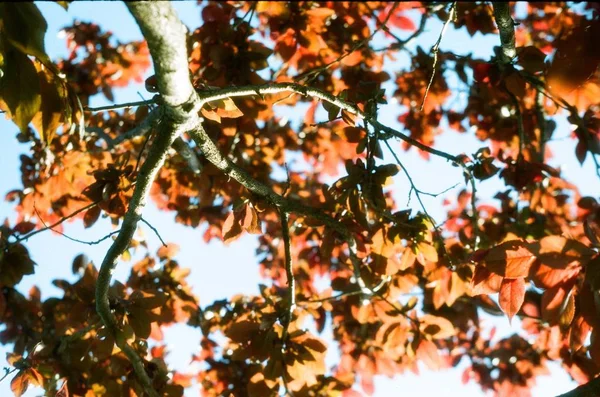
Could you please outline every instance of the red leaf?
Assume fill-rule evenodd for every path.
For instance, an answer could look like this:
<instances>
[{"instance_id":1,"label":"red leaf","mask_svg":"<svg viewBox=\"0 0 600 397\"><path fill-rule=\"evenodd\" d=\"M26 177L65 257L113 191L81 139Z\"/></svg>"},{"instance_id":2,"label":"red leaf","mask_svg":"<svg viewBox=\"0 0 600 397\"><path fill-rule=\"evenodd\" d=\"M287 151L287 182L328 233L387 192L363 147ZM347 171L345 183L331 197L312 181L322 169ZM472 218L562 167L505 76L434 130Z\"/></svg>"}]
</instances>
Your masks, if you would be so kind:
<instances>
[{"instance_id":1,"label":"red leaf","mask_svg":"<svg viewBox=\"0 0 600 397\"><path fill-rule=\"evenodd\" d=\"M101 213L101 208L97 205L87 210L85 214L83 220L85 229L86 228L88 228L92 226L98 219Z\"/></svg>"},{"instance_id":2,"label":"red leaf","mask_svg":"<svg viewBox=\"0 0 600 397\"><path fill-rule=\"evenodd\" d=\"M23 221L14 226L13 230L17 232L22 235L26 234L30 232L34 229L36 225L34 223L30 222Z\"/></svg>"},{"instance_id":3,"label":"red leaf","mask_svg":"<svg viewBox=\"0 0 600 397\"><path fill-rule=\"evenodd\" d=\"M414 31L417 29L415 23L409 18L405 16L395 14L390 17L388 21L389 23L398 28L404 30Z\"/></svg>"},{"instance_id":4,"label":"red leaf","mask_svg":"<svg viewBox=\"0 0 600 397\"><path fill-rule=\"evenodd\" d=\"M577 144L575 149L575 153L577 158L581 165L584 163L587 155L587 146L583 140L580 140Z\"/></svg>"},{"instance_id":5,"label":"red leaf","mask_svg":"<svg viewBox=\"0 0 600 397\"><path fill-rule=\"evenodd\" d=\"M507 90L520 99L524 97L526 88L526 82L519 72L514 71L504 78L504 83Z\"/></svg>"},{"instance_id":6,"label":"red leaf","mask_svg":"<svg viewBox=\"0 0 600 397\"><path fill-rule=\"evenodd\" d=\"M499 302L500 306L507 315L510 322L513 317L520 309L524 301L525 293L525 282L523 278L517 278L515 279L504 279L502 283L499 295Z\"/></svg>"}]
</instances>

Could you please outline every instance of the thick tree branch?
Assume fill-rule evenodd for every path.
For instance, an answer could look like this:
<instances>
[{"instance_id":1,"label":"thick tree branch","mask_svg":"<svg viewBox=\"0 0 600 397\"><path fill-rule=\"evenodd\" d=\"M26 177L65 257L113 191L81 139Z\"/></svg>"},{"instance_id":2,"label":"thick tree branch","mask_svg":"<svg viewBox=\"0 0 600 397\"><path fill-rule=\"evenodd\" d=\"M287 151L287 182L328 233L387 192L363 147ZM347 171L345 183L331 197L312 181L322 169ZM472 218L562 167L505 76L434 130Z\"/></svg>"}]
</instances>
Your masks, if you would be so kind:
<instances>
[{"instance_id":1,"label":"thick tree branch","mask_svg":"<svg viewBox=\"0 0 600 397\"><path fill-rule=\"evenodd\" d=\"M200 161L197 155L194 151L182 137L178 137L174 142L172 147L176 150L179 155L187 162L188 166L194 174L198 174L203 170L203 165Z\"/></svg>"},{"instance_id":2,"label":"thick tree branch","mask_svg":"<svg viewBox=\"0 0 600 397\"><path fill-rule=\"evenodd\" d=\"M499 31L501 44L500 61L504 64L510 63L516 55L515 33L514 29L515 23L510 14L510 6L509 2L493 2L494 15Z\"/></svg>"},{"instance_id":3,"label":"thick tree branch","mask_svg":"<svg viewBox=\"0 0 600 397\"><path fill-rule=\"evenodd\" d=\"M167 2L126 2L127 6L135 18L148 45L151 53L158 84L158 90L164 103L175 108L187 103L193 103L194 91L190 81L187 59L187 29L180 20L172 6ZM187 115L182 115L185 121Z\"/></svg>"},{"instance_id":4,"label":"thick tree branch","mask_svg":"<svg viewBox=\"0 0 600 397\"><path fill-rule=\"evenodd\" d=\"M597 377L591 380L587 383L580 386L570 391L556 397L595 397L600 396L600 378Z\"/></svg>"},{"instance_id":5,"label":"thick tree branch","mask_svg":"<svg viewBox=\"0 0 600 397\"><path fill-rule=\"evenodd\" d=\"M103 322L111 334L115 335L117 344L130 360L137 376L147 393L154 396L158 396L152 387L152 382L145 370L143 362L137 352L122 338L117 337L120 332L117 320L111 310L109 300L109 290L111 279L119 257L128 247L135 232L148 196L152 182L165 160L167 151L180 131L173 126L165 123L161 129L149 152L147 159L140 168L132 197L119 234L108 251L101 265L96 286L96 309Z\"/></svg>"},{"instance_id":6,"label":"thick tree branch","mask_svg":"<svg viewBox=\"0 0 600 397\"><path fill-rule=\"evenodd\" d=\"M108 251L101 265L96 286L96 310L110 333L115 336L116 343L132 363L134 371L146 394L153 396L158 396L152 385L152 380L146 371L142 358L121 336L121 330L109 302L109 291L112 275L119 257L128 247L142 217L142 212L147 200L152 182L165 161L168 150L180 134L199 122L195 109L198 101L190 81L187 62L186 29L177 16L171 5L167 2L126 3L148 42L158 81L159 92L164 106L156 138L149 150L148 156L139 171L133 194L119 234Z\"/></svg>"}]
</instances>

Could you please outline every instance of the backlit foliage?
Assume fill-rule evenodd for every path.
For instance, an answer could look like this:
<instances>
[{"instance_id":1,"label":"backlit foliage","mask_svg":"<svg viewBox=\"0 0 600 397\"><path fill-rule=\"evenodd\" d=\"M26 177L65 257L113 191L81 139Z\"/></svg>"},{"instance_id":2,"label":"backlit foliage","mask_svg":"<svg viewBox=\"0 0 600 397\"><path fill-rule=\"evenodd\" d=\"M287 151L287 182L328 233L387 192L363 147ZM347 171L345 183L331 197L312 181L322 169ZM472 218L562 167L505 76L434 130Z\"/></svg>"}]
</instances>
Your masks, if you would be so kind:
<instances>
[{"instance_id":1,"label":"backlit foliage","mask_svg":"<svg viewBox=\"0 0 600 397\"><path fill-rule=\"evenodd\" d=\"M551 360L559 363L576 381L584 384L600 374L600 205L595 197L582 197L577 186L564 179L561 170L548 165L551 154L546 145L553 137L568 135L577 142L574 155L581 163L593 161L600 177L600 45L600 10L595 2L572 7L564 2L523 4L516 28L516 57L509 63L501 62L499 46L491 58L445 52L420 44L427 23L435 20L472 35L498 35L491 2L439 3L415 2L208 2L199 3L202 25L189 30L187 46L191 81L199 92L221 88L294 82L330 93L376 119L381 105L394 101L393 114L406 136L446 153L437 143L441 134L469 134L482 142L480 151L460 154L451 165L464 169L465 186L446 193L447 220L435 222L425 210L413 211L394 201L391 188L405 167L385 150L387 143L401 161L405 150L417 150L426 162L437 154L391 138L344 109L309 97L282 93L214 101L200 110L206 131L225 156L276 193L327 214L340 226L336 230L318 218L290 211L290 247L295 286L291 319L284 239L279 211L271 201L250 191L208 161L185 133L181 143L189 152L173 148L151 187L151 198L160 209L174 214L176 222L204 230L203 240L229 243L246 233L258 235L256 263L264 282L257 296L234 296L220 302L199 302L186 278L190 270L177 262L177 246L172 243L155 250L134 239L129 249L146 249L146 257L132 266L128 280L111 284L110 302L123 337L140 355L154 387L163 396L179 396L196 381L203 396L274 396L284 390L295 396L355 396L374 393L374 376L419 372L420 365L437 370L468 363L462 382L475 382L499 396L527 396ZM21 186L5 194L17 213L15 225L6 220L0 228L0 343L13 345L11 387L18 397L30 386L39 386L55 396L144 395L131 364L97 315L94 293L99 270L82 255L73 260L76 282L54 279L63 296L43 300L37 287L24 294L15 289L23 277L35 271L25 241L35 231L70 217L92 228L101 216L109 217L117 230L125 213L149 145L156 139L153 127L141 128L161 101L132 108L90 111L89 98L100 94L113 101L113 89L144 81L152 96L158 92L156 78L144 79L152 61L146 41L121 43L92 21L64 27L68 59L50 60L43 47L46 22L34 3L1 3L0 12L0 108L19 128L17 139L31 148L21 159ZM179 322L202 331L202 343L192 348L195 372L180 373L169 370L164 359L172 342L163 338L163 329ZM524 333L493 342L494 331L480 325L481 313L520 318ZM505 185L491 200L478 200L475 188L493 178ZM304 111L300 124L282 118L278 107ZM354 237L361 268L353 267L351 250L341 228ZM325 365L328 348L340 355L333 369ZM567 118L572 130L560 131L553 116ZM403 69L393 60L406 54L411 60ZM316 286L324 278L331 282L325 290ZM459 91L465 95L462 106L455 105ZM287 167L293 157L303 165ZM412 195L424 194L413 185Z\"/></svg>"}]
</instances>

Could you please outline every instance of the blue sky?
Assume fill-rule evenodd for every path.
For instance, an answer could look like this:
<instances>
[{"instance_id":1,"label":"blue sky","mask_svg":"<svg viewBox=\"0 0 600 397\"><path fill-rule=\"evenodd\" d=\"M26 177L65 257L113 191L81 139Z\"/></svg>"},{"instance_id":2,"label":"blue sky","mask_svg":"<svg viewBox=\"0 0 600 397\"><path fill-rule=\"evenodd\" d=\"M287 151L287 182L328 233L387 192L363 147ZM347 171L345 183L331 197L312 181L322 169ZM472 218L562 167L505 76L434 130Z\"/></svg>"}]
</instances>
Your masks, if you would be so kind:
<instances>
[{"instance_id":1,"label":"blue sky","mask_svg":"<svg viewBox=\"0 0 600 397\"><path fill-rule=\"evenodd\" d=\"M173 222L173 214L159 211L151 204L146 209L145 218L158 229L165 240L175 242L182 248L178 256L180 264L192 269L189 279L203 306L238 293L256 294L259 280L257 261L254 256L256 238L246 235L227 247L215 241L206 245L202 239L202 229L190 229ZM54 3L36 2L49 24L46 40L46 50L53 59L66 55L65 41L57 38L60 28L72 24L73 19L95 22L106 31L112 31L121 42L141 39L140 31L122 2L72 2L67 12ZM25 292L34 284L41 288L43 298L61 293L51 284L51 280L58 277L72 280L70 265L76 255L84 251L93 262L99 265L111 241L89 247L73 242L53 233L43 233L33 238L26 244L37 264L36 275L25 277L18 289ZM461 385L460 369L438 372L423 370L420 376L408 374L391 379L379 376L376 382L376 396L396 395L400 390L408 395L469 396L483 396L478 384ZM414 150L406 152L397 151L421 190L437 192L462 181L461 171L438 159L424 162ZM566 178L577 184L584 194L597 194L600 188L590 159L581 167L574 158L574 142L568 139L550 143L549 147L555 155L553 165L561 165ZM0 169L5 170L0 180L0 194L21 186L18 171L19 163L18 156L28 148L15 140L17 129L11 122L0 119L0 144L3 149L0 158ZM185 370L200 340L200 331L179 325L165 330L170 352L167 360L174 368ZM492 54L492 47L498 43L498 36L477 34L473 40L464 32L454 32L450 30L443 40L441 49L463 54L469 52L486 59ZM485 145L466 134L448 132L436 138L436 146L454 154L474 152ZM571 389L574 385L565 373L554 366L551 377L539 378L539 386L533 391L536 396L550 395ZM85 240L96 240L112 230L108 222L103 221L87 231L79 222L65 225L65 233ZM187 27L200 26L200 9L195 2L172 2ZM147 93L142 84L133 84L128 88L115 91L115 103L140 100L137 92ZM417 43L427 49L437 40L441 27L440 21L431 21ZM490 318L488 323L499 327L497 339L519 331L519 322L514 320L511 328L505 318ZM437 221L443 221L445 213L440 198L423 197L428 210ZM400 206L407 202L408 183L400 174L396 179L394 193ZM400 128L396 120L399 110L391 104L388 111L382 108L380 121L390 126ZM479 184L480 197L489 197L497 190L500 183L496 179ZM115 279L125 279L133 262L120 263L115 275ZM387 65L388 70L396 70L407 65L408 55L401 53L395 63ZM8 217L13 220L12 205L0 201L0 218ZM148 228L142 227L150 246L158 248L160 243ZM560 124L555 136L567 136L570 132L565 120L557 120ZM106 105L107 101L101 94L91 99L91 106ZM0 384L0 395L10 395L8 379ZM282 115L290 118L297 117L297 110L281 110ZM10 350L0 346L0 367L6 365L4 352ZM337 356L333 351L328 357L328 362L333 365ZM26 394L33 396L41 394L39 388ZM197 389L191 389L185 395L198 395ZM449 192L450 197L459 191L462 185Z\"/></svg>"}]
</instances>

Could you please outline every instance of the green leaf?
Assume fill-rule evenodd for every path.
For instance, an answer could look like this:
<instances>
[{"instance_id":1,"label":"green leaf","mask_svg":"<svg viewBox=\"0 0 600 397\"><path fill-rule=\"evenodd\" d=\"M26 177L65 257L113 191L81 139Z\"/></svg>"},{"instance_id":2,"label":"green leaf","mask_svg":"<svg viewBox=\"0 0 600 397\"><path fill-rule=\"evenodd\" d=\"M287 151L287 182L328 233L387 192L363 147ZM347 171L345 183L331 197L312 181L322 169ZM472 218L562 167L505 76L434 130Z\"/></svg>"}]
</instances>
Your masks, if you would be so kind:
<instances>
[{"instance_id":1,"label":"green leaf","mask_svg":"<svg viewBox=\"0 0 600 397\"><path fill-rule=\"evenodd\" d=\"M42 141L49 144L61 123L64 122L66 110L69 105L67 100L68 94L65 85L57 77L40 63L36 62L36 66L38 66L38 71L40 87L41 103L40 112L33 118L33 124L39 133Z\"/></svg>"},{"instance_id":2,"label":"green leaf","mask_svg":"<svg viewBox=\"0 0 600 397\"><path fill-rule=\"evenodd\" d=\"M67 12L68 10L68 9L70 1L56 1L56 3L66 10Z\"/></svg>"},{"instance_id":3,"label":"green leaf","mask_svg":"<svg viewBox=\"0 0 600 397\"><path fill-rule=\"evenodd\" d=\"M41 105L40 84L37 72L31 60L24 54L13 50L6 54L6 66L4 70L5 74L0 81L0 101L4 101L12 119L19 127L22 132L26 131L28 125L39 110Z\"/></svg>"},{"instance_id":4,"label":"green leaf","mask_svg":"<svg viewBox=\"0 0 600 397\"><path fill-rule=\"evenodd\" d=\"M4 25L4 35L11 44L22 52L26 54L34 56L45 63L50 61L45 51L44 38L47 28L47 24L45 19L37 7L33 2L7 2L0 4L0 17Z\"/></svg>"}]
</instances>

